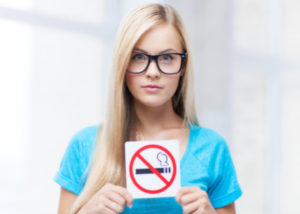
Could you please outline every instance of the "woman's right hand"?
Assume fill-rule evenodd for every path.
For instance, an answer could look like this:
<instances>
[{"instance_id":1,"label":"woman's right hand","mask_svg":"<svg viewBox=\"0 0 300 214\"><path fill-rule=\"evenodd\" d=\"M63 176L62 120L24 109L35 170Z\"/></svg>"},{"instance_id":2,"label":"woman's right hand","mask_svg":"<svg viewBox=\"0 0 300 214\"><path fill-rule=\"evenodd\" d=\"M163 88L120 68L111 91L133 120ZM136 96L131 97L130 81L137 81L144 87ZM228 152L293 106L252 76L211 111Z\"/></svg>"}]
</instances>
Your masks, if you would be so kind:
<instances>
[{"instance_id":1,"label":"woman's right hand","mask_svg":"<svg viewBox=\"0 0 300 214\"><path fill-rule=\"evenodd\" d=\"M123 211L126 205L131 208L133 202L133 198L131 194L128 192L126 188L108 183L103 186L99 191L95 193L89 201L82 207L78 213L79 214L117 214Z\"/></svg>"}]
</instances>

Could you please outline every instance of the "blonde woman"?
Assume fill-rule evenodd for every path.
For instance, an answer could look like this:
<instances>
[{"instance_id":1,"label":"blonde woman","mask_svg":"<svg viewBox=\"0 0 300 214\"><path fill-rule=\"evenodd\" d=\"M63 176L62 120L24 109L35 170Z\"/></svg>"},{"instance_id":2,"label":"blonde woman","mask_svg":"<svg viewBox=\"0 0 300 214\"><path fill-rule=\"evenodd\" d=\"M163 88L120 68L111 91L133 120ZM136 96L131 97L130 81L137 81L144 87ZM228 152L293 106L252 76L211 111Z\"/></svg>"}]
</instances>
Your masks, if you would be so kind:
<instances>
[{"instance_id":1,"label":"blonde woman","mask_svg":"<svg viewBox=\"0 0 300 214\"><path fill-rule=\"evenodd\" d=\"M216 214L235 214L234 201L241 196L241 190L238 183L228 147L222 137L212 130L199 126L194 107L192 57L182 22L173 7L157 4L149 4L140 7L131 12L121 23L117 36L113 58L111 85L105 121L101 126L86 127L74 135L65 153L55 180L61 187L59 213L97 214L132 213L171 213ZM178 139L180 146L181 187L177 192L176 197L148 199L134 199L125 186L124 142L131 140L165 140L167 139Z\"/></svg>"}]
</instances>

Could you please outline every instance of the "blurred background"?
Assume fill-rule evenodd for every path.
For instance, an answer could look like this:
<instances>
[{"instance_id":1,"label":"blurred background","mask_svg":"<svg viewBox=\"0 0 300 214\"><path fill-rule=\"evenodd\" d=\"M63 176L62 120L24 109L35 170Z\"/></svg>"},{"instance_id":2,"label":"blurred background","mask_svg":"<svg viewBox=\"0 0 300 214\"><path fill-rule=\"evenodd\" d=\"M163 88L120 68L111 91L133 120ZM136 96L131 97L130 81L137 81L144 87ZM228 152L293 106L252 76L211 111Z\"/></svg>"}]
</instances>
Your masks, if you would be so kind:
<instances>
[{"instance_id":1,"label":"blurred background","mask_svg":"<svg viewBox=\"0 0 300 214\"><path fill-rule=\"evenodd\" d=\"M292 214L297 213L300 196L300 143L298 134L300 129L300 2L296 0L190 0L186 1L178 0L153 1L137 0L0 0L0 146L0 201L1 213L10 214L45 214L56 213L59 199L59 187L53 180L63 154L73 134L85 126L100 124L103 119L107 82L114 38L120 19L130 10L143 3L156 2L169 4L176 8L184 20L194 55L197 110L201 125L215 129L224 136L229 145L243 192L243 196L236 203L238 214Z\"/></svg>"}]
</instances>

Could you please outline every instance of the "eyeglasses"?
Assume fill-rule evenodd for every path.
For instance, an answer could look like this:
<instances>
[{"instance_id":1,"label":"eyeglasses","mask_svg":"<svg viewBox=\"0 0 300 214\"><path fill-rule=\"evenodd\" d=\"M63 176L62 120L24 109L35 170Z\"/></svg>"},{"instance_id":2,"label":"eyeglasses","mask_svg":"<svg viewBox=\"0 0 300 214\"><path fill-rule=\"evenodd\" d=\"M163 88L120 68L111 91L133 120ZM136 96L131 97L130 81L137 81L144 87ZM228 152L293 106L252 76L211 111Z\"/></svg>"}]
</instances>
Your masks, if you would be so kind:
<instances>
[{"instance_id":1,"label":"eyeglasses","mask_svg":"<svg viewBox=\"0 0 300 214\"><path fill-rule=\"evenodd\" d=\"M133 53L130 60L127 70L127 72L137 74L141 73L147 70L147 69L149 65L152 60L155 60L158 70L163 73L169 75L171 75L179 73L182 67L184 59L186 58L186 53L180 54L182 53L166 53L155 55L151 55L144 53Z\"/></svg>"}]
</instances>

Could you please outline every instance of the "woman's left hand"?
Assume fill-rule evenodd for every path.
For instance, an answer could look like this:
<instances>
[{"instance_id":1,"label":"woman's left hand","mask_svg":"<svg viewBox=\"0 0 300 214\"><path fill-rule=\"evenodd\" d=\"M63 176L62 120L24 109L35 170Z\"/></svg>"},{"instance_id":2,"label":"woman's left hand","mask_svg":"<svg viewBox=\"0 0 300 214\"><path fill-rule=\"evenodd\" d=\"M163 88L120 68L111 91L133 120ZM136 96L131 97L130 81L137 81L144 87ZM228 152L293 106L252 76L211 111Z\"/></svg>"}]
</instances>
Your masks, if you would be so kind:
<instances>
[{"instance_id":1,"label":"woman's left hand","mask_svg":"<svg viewBox=\"0 0 300 214\"><path fill-rule=\"evenodd\" d=\"M206 192L201 190L199 187L183 187L181 188L180 188L176 195L176 198L177 202L181 204L183 208L183 212L186 214L218 214L212 206Z\"/></svg>"}]
</instances>

